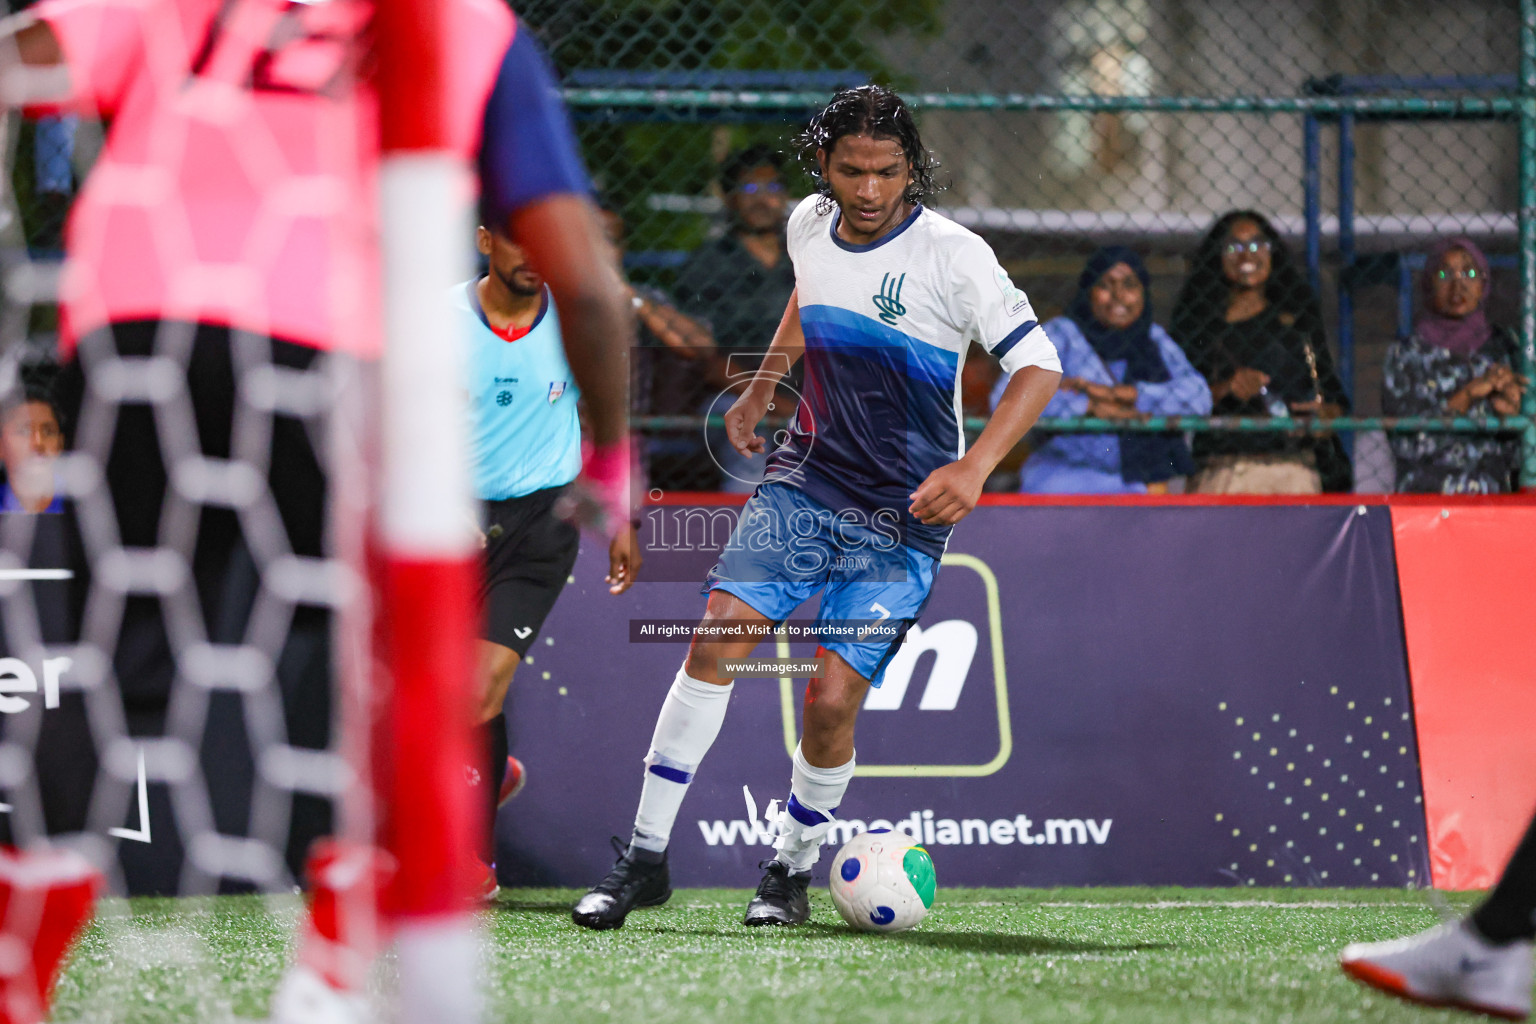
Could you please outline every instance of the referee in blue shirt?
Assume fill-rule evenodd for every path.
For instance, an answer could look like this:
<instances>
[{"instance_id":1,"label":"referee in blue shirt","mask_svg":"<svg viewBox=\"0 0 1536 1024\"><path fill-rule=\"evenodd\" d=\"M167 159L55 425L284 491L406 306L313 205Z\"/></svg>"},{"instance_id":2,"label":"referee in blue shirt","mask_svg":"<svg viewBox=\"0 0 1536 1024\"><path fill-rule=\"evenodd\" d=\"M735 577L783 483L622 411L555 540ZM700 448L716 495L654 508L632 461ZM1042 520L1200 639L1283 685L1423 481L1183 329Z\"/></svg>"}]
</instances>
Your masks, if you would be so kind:
<instances>
[{"instance_id":1,"label":"referee in blue shirt","mask_svg":"<svg viewBox=\"0 0 1536 1024\"><path fill-rule=\"evenodd\" d=\"M512 677L534 641L574 567L579 545L579 529L554 513L556 503L581 470L581 429L578 411L579 394L563 347L558 315L543 280L528 262L526 252L502 233L482 226L477 229L477 248L488 259L488 274L455 289L452 299L462 318L470 412L470 449L476 493L483 504L484 546L482 590L483 620L478 665L481 698L476 717L487 728L490 772L482 781L493 822L496 808L522 779L502 781L510 763L503 703ZM635 529L620 530L610 542L608 584L613 595L629 589L640 561ZM487 869L484 893L490 899L498 889L493 871Z\"/></svg>"}]
</instances>

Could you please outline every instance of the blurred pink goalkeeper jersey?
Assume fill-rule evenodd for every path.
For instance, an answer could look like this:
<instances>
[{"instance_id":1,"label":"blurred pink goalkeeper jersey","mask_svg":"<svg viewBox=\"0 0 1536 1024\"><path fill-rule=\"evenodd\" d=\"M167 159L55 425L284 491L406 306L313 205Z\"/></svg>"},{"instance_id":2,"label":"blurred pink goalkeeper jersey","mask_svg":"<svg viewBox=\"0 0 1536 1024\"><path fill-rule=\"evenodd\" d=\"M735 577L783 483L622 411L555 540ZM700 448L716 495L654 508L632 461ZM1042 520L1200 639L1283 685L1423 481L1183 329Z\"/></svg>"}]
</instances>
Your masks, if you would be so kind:
<instances>
[{"instance_id":1,"label":"blurred pink goalkeeper jersey","mask_svg":"<svg viewBox=\"0 0 1536 1024\"><path fill-rule=\"evenodd\" d=\"M90 173L70 215L62 293L62 344L67 353L77 339L112 322L152 319L219 324L322 348L376 355L381 341L376 202L378 104L371 83L356 83L372 4L366 0L291 3L284 0L44 0L31 10L57 34L71 76L71 95L58 106L110 120L104 153ZM451 66L450 136L456 149L470 159L479 143L484 105L515 27L511 12L497 0L451 0L456 57Z\"/></svg>"}]
</instances>

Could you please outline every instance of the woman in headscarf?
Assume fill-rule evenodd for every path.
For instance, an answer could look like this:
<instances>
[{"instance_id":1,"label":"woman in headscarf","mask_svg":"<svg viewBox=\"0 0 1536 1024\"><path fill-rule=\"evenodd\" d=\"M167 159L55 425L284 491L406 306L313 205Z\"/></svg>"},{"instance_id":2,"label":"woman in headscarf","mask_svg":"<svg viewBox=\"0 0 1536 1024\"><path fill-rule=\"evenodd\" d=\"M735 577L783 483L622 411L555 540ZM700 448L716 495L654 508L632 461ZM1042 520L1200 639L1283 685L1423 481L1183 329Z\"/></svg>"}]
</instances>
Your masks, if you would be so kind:
<instances>
[{"instance_id":1,"label":"woman in headscarf","mask_svg":"<svg viewBox=\"0 0 1536 1024\"><path fill-rule=\"evenodd\" d=\"M1340 416L1349 406L1328 347L1318 300L1273 226L1260 214L1243 209L1220 217L1199 245L1188 277L1175 304L1172 317L1173 333L1210 385L1215 415L1259 417ZM1337 435L1309 436L1293 432L1203 432L1195 436L1194 455L1201 468L1190 488L1203 493L1299 494L1351 489L1350 467Z\"/></svg>"},{"instance_id":2,"label":"woman in headscarf","mask_svg":"<svg viewBox=\"0 0 1536 1024\"><path fill-rule=\"evenodd\" d=\"M1484 309L1490 291L1489 266L1485 255L1469 238L1457 237L1443 240L1429 252L1420 287L1422 309L1411 336L1390 346L1384 365L1383 410L1387 416L1481 416L1517 414L1526 382L1515 370L1519 358L1513 334L1488 322ZM1392 436L1398 491L1422 493L1505 493L1512 489L1519 462L1519 442L1509 435L1421 434Z\"/></svg>"},{"instance_id":3,"label":"woman in headscarf","mask_svg":"<svg viewBox=\"0 0 1536 1024\"><path fill-rule=\"evenodd\" d=\"M1208 415L1212 400L1205 382L1166 332L1152 321L1149 275L1139 255L1126 247L1108 247L1095 252L1081 273L1076 294L1065 315L1047 322L1044 328L1060 355L1064 377L1043 416L1092 416L1122 421L1155 415ZM1194 463L1180 434L1126 431L1121 433L1056 435L1036 449L1022 470L1021 491L1033 493L1142 493L1167 490L1167 480L1192 473ZM1006 376L994 386L994 405L1008 382Z\"/></svg>"}]
</instances>

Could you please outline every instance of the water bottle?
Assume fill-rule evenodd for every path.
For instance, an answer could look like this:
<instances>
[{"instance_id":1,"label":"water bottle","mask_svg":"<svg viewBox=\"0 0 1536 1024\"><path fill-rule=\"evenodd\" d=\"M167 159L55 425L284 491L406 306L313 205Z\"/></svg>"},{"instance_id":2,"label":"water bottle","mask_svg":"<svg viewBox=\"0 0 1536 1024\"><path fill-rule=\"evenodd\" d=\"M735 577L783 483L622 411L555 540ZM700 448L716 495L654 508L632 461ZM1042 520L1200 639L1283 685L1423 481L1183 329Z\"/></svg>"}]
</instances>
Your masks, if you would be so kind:
<instances>
[{"instance_id":1,"label":"water bottle","mask_svg":"<svg viewBox=\"0 0 1536 1024\"><path fill-rule=\"evenodd\" d=\"M1274 417L1290 417L1290 411L1283 399L1277 394L1271 391L1265 386L1259 390L1258 397L1269 414Z\"/></svg>"}]
</instances>

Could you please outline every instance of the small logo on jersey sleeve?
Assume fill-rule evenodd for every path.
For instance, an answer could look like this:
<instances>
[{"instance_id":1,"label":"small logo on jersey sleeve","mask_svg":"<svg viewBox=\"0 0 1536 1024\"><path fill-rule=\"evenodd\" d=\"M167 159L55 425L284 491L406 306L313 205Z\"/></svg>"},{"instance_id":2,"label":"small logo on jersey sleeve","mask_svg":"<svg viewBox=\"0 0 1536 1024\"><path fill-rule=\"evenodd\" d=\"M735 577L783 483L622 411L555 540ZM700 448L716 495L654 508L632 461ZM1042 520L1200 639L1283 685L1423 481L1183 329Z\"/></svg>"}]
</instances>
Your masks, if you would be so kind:
<instances>
[{"instance_id":1,"label":"small logo on jersey sleeve","mask_svg":"<svg viewBox=\"0 0 1536 1024\"><path fill-rule=\"evenodd\" d=\"M547 397L549 404L553 404L566 392L567 382L561 381L550 383Z\"/></svg>"},{"instance_id":2,"label":"small logo on jersey sleeve","mask_svg":"<svg viewBox=\"0 0 1536 1024\"><path fill-rule=\"evenodd\" d=\"M1007 273L1001 266L996 266L994 272L995 280L1003 296L1003 300L1009 316L1015 315L1022 311L1028 304L1028 299L1024 292L1014 286Z\"/></svg>"},{"instance_id":3,"label":"small logo on jersey sleeve","mask_svg":"<svg viewBox=\"0 0 1536 1024\"><path fill-rule=\"evenodd\" d=\"M904 282L905 274L893 279L888 273L883 276L880 291L872 297L873 303L880 312L880 319L890 325L896 325L898 317L905 315L907 311L900 301L900 293Z\"/></svg>"},{"instance_id":4,"label":"small logo on jersey sleeve","mask_svg":"<svg viewBox=\"0 0 1536 1024\"><path fill-rule=\"evenodd\" d=\"M496 402L498 406L505 407L511 404L513 398L512 393L508 390L502 390L496 396Z\"/></svg>"}]
</instances>

